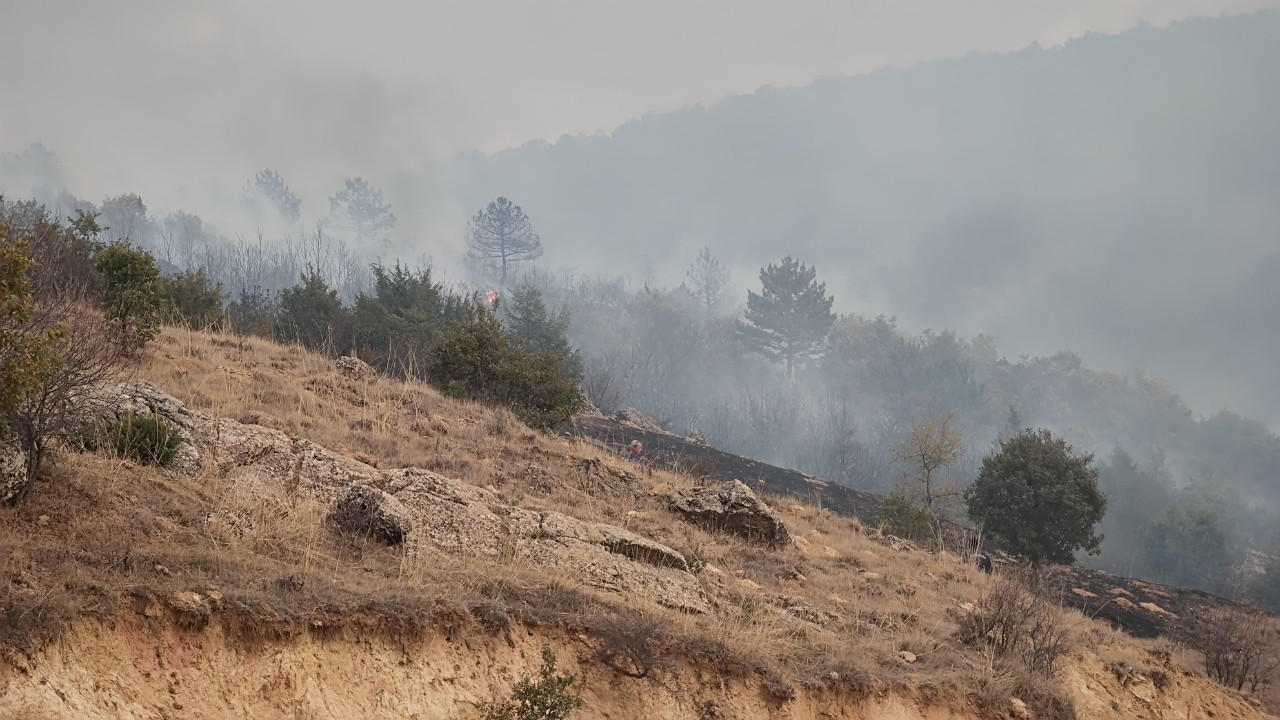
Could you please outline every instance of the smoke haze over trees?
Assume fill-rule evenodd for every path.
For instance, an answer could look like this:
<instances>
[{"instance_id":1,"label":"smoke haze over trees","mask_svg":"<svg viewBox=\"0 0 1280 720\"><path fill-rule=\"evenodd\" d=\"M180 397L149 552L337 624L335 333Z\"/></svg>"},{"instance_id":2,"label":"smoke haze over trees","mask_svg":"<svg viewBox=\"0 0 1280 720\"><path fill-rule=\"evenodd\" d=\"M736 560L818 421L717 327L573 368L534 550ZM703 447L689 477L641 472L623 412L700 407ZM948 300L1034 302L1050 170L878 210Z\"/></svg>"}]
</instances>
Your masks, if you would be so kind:
<instances>
[{"instance_id":1,"label":"smoke haze over trees","mask_svg":"<svg viewBox=\"0 0 1280 720\"><path fill-rule=\"evenodd\" d=\"M66 113L46 126L62 136L33 135L42 106L35 80L66 78L69 69L56 64L3 81L13 102L0 109L0 188L9 222L19 228L45 204L57 219L97 212L93 242L127 241L153 255L165 278L202 271L197 284L219 287L238 330L276 335L337 351L362 348L380 369L414 374L435 337L460 321L472 292L500 285L515 319L504 330L539 351L563 355L561 367L605 411L638 406L678 433L701 429L715 446L881 492L891 491L905 471L894 451L910 439L913 425L948 416L963 444L938 483L969 484L996 440L1046 427L1096 459L1099 484L1109 497L1101 555L1087 562L1218 590L1233 582L1219 570L1241 564L1248 549L1272 550L1280 505L1280 11L1089 35L1045 50L1034 33L998 34L932 56L911 50L859 69L897 62L907 66L856 75L791 71L743 87L721 87L705 107L660 91L612 130L495 150L531 137L556 137L541 127L487 146L467 133L498 126L500 109L433 125L408 118L439 117L416 79L388 72L371 79L355 66L291 58L254 67L263 55L229 58L224 71L246 79L236 89L178 56L190 80L174 88L174 116L110 132L115 101L134 119L155 89L142 81L119 101L91 88L83 127L70 134ZM763 293L759 276L785 255L813 271L836 318L814 323L812 345L777 361L750 351L737 324L749 319L747 292ZM241 19L155 8L155 43L192 42L215 57ZM523 255L474 232L497 197L521 234ZM184 123L187 105L209 109L194 87L235 96L229 116ZM470 272L468 239L481 260L520 260L518 272ZM1082 29L1125 30L1134 22L1091 16ZM586 101L548 94L530 113ZM230 143L243 155L224 162L205 144ZM486 316L474 336L499 343ZM1166 22L1196 11L1193 1L1179 15L1136 16ZM170 298L196 276L167 280ZM251 52L267 32L240 35ZM2 10L32 21L37 9ZM0 46L23 47L1 28Z\"/></svg>"}]
</instances>

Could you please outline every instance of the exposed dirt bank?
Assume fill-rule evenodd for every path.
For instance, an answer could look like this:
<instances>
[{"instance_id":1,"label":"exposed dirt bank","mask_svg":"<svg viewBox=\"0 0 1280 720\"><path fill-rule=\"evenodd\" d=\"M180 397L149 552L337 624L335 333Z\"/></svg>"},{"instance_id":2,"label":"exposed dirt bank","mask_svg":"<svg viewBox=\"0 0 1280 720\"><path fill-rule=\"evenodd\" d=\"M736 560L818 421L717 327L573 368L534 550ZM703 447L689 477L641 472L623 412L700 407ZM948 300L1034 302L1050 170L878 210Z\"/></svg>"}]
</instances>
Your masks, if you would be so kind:
<instances>
[{"instance_id":1,"label":"exposed dirt bank","mask_svg":"<svg viewBox=\"0 0 1280 720\"><path fill-rule=\"evenodd\" d=\"M111 717L124 720L253 718L257 719L478 718L480 703L505 696L517 677L534 673L544 642L556 650L562 669L577 675L584 706L580 718L835 720L963 720L998 717L1034 717L1017 706L985 707L978 693L924 687L855 689L840 687L796 688L790 700L762 678L725 678L695 658L665 658L648 678L631 678L600 661L598 641L576 633L522 629L496 634L475 628L435 633L410 640L379 632L373 620L363 630L314 628L270 641L245 639L245 628L230 630L217 619L202 629L183 628L171 614L157 612L154 607L120 615L115 621L81 621L59 641L33 656L10 655L0 663L0 716L9 720L44 720ZM1264 718L1266 714L1197 678L1173 671L1157 686L1147 674L1122 677L1093 658L1075 662L1065 677L1081 718Z\"/></svg>"}]
</instances>

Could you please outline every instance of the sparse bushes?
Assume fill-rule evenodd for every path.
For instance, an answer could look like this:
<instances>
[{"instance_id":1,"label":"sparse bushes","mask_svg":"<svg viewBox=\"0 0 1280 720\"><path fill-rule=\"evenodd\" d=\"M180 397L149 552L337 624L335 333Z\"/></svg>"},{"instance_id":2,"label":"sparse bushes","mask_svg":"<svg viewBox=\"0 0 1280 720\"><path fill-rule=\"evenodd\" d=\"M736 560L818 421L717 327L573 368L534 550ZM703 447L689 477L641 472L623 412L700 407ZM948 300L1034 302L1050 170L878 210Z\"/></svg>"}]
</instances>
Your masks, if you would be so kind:
<instances>
[{"instance_id":1,"label":"sparse bushes","mask_svg":"<svg viewBox=\"0 0 1280 720\"><path fill-rule=\"evenodd\" d=\"M509 341L494 313L479 306L468 309L462 321L441 334L428 352L427 374L432 383L450 395L508 407L524 422L537 428L547 428L565 421L580 409L582 398L577 385L561 373L564 358L560 352L536 353L526 348L523 343Z\"/></svg>"},{"instance_id":2,"label":"sparse bushes","mask_svg":"<svg viewBox=\"0 0 1280 720\"><path fill-rule=\"evenodd\" d=\"M167 465L176 455L181 443L181 436L176 426L160 414L129 414L120 419L110 427L107 436L119 455L151 465L162 466Z\"/></svg>"},{"instance_id":3,"label":"sparse bushes","mask_svg":"<svg viewBox=\"0 0 1280 720\"><path fill-rule=\"evenodd\" d=\"M896 492L887 496L882 502L877 520L885 532L906 539L917 541L929 540L934 534L934 515L927 507L915 504L904 494Z\"/></svg>"},{"instance_id":4,"label":"sparse bushes","mask_svg":"<svg viewBox=\"0 0 1280 720\"><path fill-rule=\"evenodd\" d=\"M563 720L583 705L581 698L568 691L576 680L573 675L556 673L556 654L548 647L544 646L538 680L523 677L513 688L511 700L499 703L492 703L482 706L483 720Z\"/></svg>"},{"instance_id":5,"label":"sparse bushes","mask_svg":"<svg viewBox=\"0 0 1280 720\"><path fill-rule=\"evenodd\" d=\"M958 639L965 644L988 651L997 658L1015 661L1041 676L1050 677L1056 672L1058 661L1067 650L1068 630L1061 617L1061 610L1047 596L1043 580L1038 575L1028 575L1022 578L1006 575L994 581L975 609L962 617L959 624Z\"/></svg>"},{"instance_id":6,"label":"sparse bushes","mask_svg":"<svg viewBox=\"0 0 1280 720\"><path fill-rule=\"evenodd\" d=\"M1197 618L1193 625L1194 645L1203 656L1206 673L1216 682L1239 691L1247 689L1252 693L1269 684L1280 670L1280 637L1273 620L1261 612L1249 607L1237 605L1212 610Z\"/></svg>"}]
</instances>

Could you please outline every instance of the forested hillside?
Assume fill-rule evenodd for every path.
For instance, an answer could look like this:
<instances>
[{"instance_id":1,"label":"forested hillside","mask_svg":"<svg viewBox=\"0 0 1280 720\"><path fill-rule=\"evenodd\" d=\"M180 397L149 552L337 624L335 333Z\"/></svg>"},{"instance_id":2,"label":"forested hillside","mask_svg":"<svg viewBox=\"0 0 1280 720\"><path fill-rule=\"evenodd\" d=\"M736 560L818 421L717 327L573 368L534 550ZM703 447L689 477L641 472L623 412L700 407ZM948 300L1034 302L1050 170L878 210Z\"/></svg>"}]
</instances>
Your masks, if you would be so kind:
<instances>
[{"instance_id":1,"label":"forested hillside","mask_svg":"<svg viewBox=\"0 0 1280 720\"><path fill-rule=\"evenodd\" d=\"M837 311L893 315L914 332L928 327L994 335L1013 357L1070 348L1096 366L1127 372L1137 367L1171 377L1196 410L1207 415L1225 407L1280 424L1276 296L1280 283L1280 140L1280 87L1272 77L1280 62L1280 13L1266 13L1079 39L1059 48L973 56L855 77L828 78L805 88L766 89L714 105L645 117L604 136L564 137L554 144L534 143L487 158L471 156L395 184L405 222L476 209L498 194L518 199L548 242L545 263L641 280L650 274L661 284L678 278L703 244L730 266L739 289L750 284L757 269L787 251L817 266L837 298Z\"/></svg>"}]
</instances>

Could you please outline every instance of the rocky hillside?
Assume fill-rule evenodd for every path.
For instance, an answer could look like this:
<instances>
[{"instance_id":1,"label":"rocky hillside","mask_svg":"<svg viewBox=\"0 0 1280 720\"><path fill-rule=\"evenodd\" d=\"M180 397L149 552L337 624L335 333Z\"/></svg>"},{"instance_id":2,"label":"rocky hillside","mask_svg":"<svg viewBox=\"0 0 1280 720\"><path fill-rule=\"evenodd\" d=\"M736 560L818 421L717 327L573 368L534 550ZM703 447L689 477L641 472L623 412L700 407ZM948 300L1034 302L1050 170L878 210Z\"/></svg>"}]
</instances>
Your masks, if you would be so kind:
<instances>
[{"instance_id":1,"label":"rocky hillside","mask_svg":"<svg viewBox=\"0 0 1280 720\"><path fill-rule=\"evenodd\" d=\"M1135 640L1077 612L1037 605L1038 616L1055 629L1063 650L1047 672L1032 672L967 630L1011 584L977 572L954 556L921 552L827 509L700 474L631 465L596 440L533 433L506 412L450 400L417 383L392 381L293 347L170 329L135 375L103 389L92 409L100 423L131 413L156 412L177 425L182 442L175 460L161 470L105 452L63 452L28 502L0 513L0 718L224 718L479 717L479 704L507 696L515 680L532 672L544 645L554 650L586 703L578 717L732 718L1265 717L1255 704L1208 681L1190 650L1164 639Z\"/></svg>"}]
</instances>

